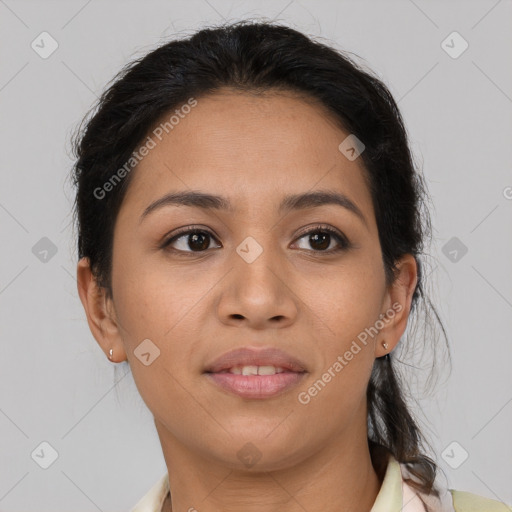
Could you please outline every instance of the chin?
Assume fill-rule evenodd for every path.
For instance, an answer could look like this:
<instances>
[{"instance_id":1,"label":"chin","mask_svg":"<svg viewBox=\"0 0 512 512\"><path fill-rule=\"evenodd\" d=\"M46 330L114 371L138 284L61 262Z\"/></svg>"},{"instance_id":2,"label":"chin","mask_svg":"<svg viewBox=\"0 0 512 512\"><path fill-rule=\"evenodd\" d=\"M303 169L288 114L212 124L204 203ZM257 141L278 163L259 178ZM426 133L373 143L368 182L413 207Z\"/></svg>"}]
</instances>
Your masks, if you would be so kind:
<instances>
[{"instance_id":1,"label":"chin","mask_svg":"<svg viewBox=\"0 0 512 512\"><path fill-rule=\"evenodd\" d=\"M296 441L290 434L289 429L284 429L278 434L275 421L270 429L254 429L254 418L250 429L237 428L232 431L232 436L224 436L225 441L213 446L211 454L216 462L233 470L248 471L253 473L270 471L283 470L291 467L307 457L305 445L297 446L297 440L302 439L299 435Z\"/></svg>"}]
</instances>

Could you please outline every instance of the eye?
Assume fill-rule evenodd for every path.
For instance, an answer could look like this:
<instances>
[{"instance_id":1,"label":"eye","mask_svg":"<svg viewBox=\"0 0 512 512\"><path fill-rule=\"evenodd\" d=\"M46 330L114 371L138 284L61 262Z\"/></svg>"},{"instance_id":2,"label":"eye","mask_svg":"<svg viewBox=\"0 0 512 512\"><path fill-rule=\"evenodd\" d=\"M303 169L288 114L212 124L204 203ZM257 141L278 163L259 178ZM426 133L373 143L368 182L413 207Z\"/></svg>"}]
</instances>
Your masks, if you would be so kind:
<instances>
[{"instance_id":1,"label":"eye","mask_svg":"<svg viewBox=\"0 0 512 512\"><path fill-rule=\"evenodd\" d=\"M211 240L212 238L218 242L217 238L208 230L200 228L196 226L190 226L181 230L162 244L161 248L178 253L193 253L204 252L211 248ZM313 252L321 253L322 252L330 254L349 249L351 245L347 238L339 231L329 226L320 225L303 232L298 240L309 238L306 243L311 244ZM306 247L298 247L301 249L312 250ZM334 241L335 248L330 248ZM222 247L219 242L218 248Z\"/></svg>"},{"instance_id":2,"label":"eye","mask_svg":"<svg viewBox=\"0 0 512 512\"><path fill-rule=\"evenodd\" d=\"M321 225L322 226L317 226L302 233L299 240L309 237L306 241L308 243L313 247L313 252L323 252L331 254L337 252L348 249L351 245L347 238L339 231L329 226ZM329 248L333 242L337 242L338 246L333 249L329 249ZM299 247L309 250L307 247Z\"/></svg>"},{"instance_id":3,"label":"eye","mask_svg":"<svg viewBox=\"0 0 512 512\"><path fill-rule=\"evenodd\" d=\"M203 252L210 248L210 241L212 238L216 240L216 238L212 233L207 230L198 228L197 226L190 226L183 229L166 241L165 241L161 247L163 250L174 244L176 246L169 249L178 252Z\"/></svg>"}]
</instances>

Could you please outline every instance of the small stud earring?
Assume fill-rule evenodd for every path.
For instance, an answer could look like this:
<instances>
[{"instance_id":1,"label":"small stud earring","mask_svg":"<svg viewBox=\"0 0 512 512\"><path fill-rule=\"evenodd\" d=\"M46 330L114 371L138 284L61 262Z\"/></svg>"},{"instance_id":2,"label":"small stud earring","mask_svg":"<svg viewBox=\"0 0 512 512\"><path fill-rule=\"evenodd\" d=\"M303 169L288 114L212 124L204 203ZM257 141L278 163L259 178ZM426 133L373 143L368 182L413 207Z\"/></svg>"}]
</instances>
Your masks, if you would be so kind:
<instances>
[{"instance_id":1,"label":"small stud earring","mask_svg":"<svg viewBox=\"0 0 512 512\"><path fill-rule=\"evenodd\" d=\"M113 362L113 350L111 347L109 351L109 356L108 356L111 362L112 360Z\"/></svg>"},{"instance_id":2,"label":"small stud earring","mask_svg":"<svg viewBox=\"0 0 512 512\"><path fill-rule=\"evenodd\" d=\"M386 350L388 349L388 345L385 341L384 343L382 343L383 348Z\"/></svg>"}]
</instances>

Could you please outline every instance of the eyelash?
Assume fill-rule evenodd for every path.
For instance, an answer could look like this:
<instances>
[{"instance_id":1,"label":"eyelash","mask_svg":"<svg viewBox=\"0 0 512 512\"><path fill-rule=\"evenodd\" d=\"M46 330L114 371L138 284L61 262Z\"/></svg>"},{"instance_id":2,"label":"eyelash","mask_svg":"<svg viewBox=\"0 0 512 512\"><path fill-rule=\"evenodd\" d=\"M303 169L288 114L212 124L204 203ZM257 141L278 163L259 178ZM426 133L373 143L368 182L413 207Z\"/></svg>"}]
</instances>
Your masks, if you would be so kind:
<instances>
[{"instance_id":1,"label":"eyelash","mask_svg":"<svg viewBox=\"0 0 512 512\"><path fill-rule=\"evenodd\" d=\"M346 237L332 227L325 225L318 225L299 234L297 241L306 236L317 233L326 233L334 237L340 246L336 249L324 250L310 250L315 253L329 255L350 249L352 246ZM174 252L180 255L198 254L203 253L208 251L208 248L204 251L184 251L170 247L170 244L176 241L186 235L196 234L199 233L206 234L217 240L215 236L209 230L201 228L197 226L190 226L183 229L167 240L161 245L161 249Z\"/></svg>"}]
</instances>

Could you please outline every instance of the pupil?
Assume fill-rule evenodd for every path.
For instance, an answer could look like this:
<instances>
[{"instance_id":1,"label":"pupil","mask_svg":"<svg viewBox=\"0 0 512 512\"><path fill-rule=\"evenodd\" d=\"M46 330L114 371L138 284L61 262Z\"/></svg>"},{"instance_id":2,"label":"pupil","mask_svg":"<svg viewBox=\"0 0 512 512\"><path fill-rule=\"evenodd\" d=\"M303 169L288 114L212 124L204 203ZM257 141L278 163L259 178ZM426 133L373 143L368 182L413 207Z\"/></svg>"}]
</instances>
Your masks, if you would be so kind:
<instances>
[{"instance_id":1,"label":"pupil","mask_svg":"<svg viewBox=\"0 0 512 512\"><path fill-rule=\"evenodd\" d=\"M317 247L317 248L322 249L326 249L329 247L330 241L330 234L326 233L321 234L317 233L314 234L310 235L310 242L312 242L314 247L314 244L318 242L321 237L322 240L320 241L321 247Z\"/></svg>"},{"instance_id":2,"label":"pupil","mask_svg":"<svg viewBox=\"0 0 512 512\"><path fill-rule=\"evenodd\" d=\"M189 235L189 248L193 250L194 249L200 249L198 250L207 249L209 245L209 243L206 235L202 233L200 233L200 234L197 233ZM199 244L194 246L195 242L199 242Z\"/></svg>"}]
</instances>

